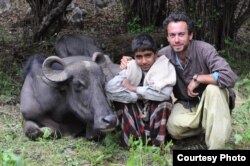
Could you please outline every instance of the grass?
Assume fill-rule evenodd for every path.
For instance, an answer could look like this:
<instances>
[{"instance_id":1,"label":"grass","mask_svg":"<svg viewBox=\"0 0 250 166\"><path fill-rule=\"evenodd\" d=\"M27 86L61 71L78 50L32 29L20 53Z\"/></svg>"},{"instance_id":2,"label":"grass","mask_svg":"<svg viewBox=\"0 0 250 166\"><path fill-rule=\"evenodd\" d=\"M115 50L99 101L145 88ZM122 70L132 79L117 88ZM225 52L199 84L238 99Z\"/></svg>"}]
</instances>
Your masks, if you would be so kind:
<instances>
[{"instance_id":1,"label":"grass","mask_svg":"<svg viewBox=\"0 0 250 166\"><path fill-rule=\"evenodd\" d=\"M250 150L250 123L249 119L250 115L250 95L249 97L243 104L238 107L232 112L233 120L233 127L234 125L233 132L233 136L231 140L233 142L232 144L234 149L246 149Z\"/></svg>"},{"instance_id":2,"label":"grass","mask_svg":"<svg viewBox=\"0 0 250 166\"><path fill-rule=\"evenodd\" d=\"M165 146L160 148L158 147L143 145L140 140L130 140L132 145L130 149L121 147L119 144L119 135L118 131L108 134L106 138L100 142L89 141L82 137L77 138L65 137L61 139L46 139L46 137L42 138L37 141L30 141L24 134L22 130L22 119L19 110L19 105L6 105L0 107L0 165L7 166L38 166L42 165L47 166L62 165L69 166L79 166L77 165L90 166L104 165L113 166L132 166L136 165L140 166L153 165L172 165L172 160L171 155L169 152L173 142L168 142ZM227 146L227 149L250 149L250 122L248 117L250 117L250 99L247 99L243 104L234 109L232 113L233 125L233 132L230 141Z\"/></svg>"},{"instance_id":3,"label":"grass","mask_svg":"<svg viewBox=\"0 0 250 166\"><path fill-rule=\"evenodd\" d=\"M52 166L57 165L76 166L80 165L89 166L101 165L118 166L124 165L129 166L133 166L138 159L143 162L139 166L152 164L162 166L160 165L171 163L171 156L169 153L169 148L171 143L161 148L144 145L140 142L136 141L132 142L134 146L130 149L121 147L119 144L119 133L116 131L108 135L105 139L100 142L89 141L82 137L77 138L65 137L64 138L55 140L42 138L37 141L30 141L24 134L22 130L22 119L19 110L19 106L6 105L4 106L0 106L0 158L0 165L7 166L11 165L28 166Z\"/></svg>"},{"instance_id":4,"label":"grass","mask_svg":"<svg viewBox=\"0 0 250 166\"><path fill-rule=\"evenodd\" d=\"M20 92L20 81L18 81L11 76L15 75L19 79L20 72L17 65L13 62L12 67L12 73L0 72L1 79L0 84L1 85L0 108L0 165L7 166L52 166L56 165L75 166L107 166L141 166L152 165L156 166L167 165L172 165L172 157L169 152L172 145L171 141L163 147L159 148L151 146L143 145L140 140L131 140L131 149L124 148L119 145L119 135L118 131L112 132L101 142L97 142L89 141L82 137L77 138L65 137L61 139L46 139L46 135L37 141L30 141L24 134L22 130L22 119L19 110L19 104L9 104L13 97L18 95ZM250 96L246 97L249 91L249 73L244 77L237 84L238 91L247 92L243 94L245 98L243 104L239 105L232 111L233 131L230 141L225 148L230 149L250 149L250 123L249 119L250 115ZM6 63L1 63L0 68L6 68Z\"/></svg>"},{"instance_id":5,"label":"grass","mask_svg":"<svg viewBox=\"0 0 250 166\"><path fill-rule=\"evenodd\" d=\"M22 84L21 69L21 65L16 62L15 60L6 58L1 58L5 56L4 55L1 51L0 54L0 79L0 104L3 103L11 103L11 101L14 101L18 97L20 93L20 89Z\"/></svg>"},{"instance_id":6,"label":"grass","mask_svg":"<svg viewBox=\"0 0 250 166\"><path fill-rule=\"evenodd\" d=\"M89 141L82 137L77 138L65 137L61 139L47 139L46 135L37 141L30 141L24 134L22 130L22 119L19 110L19 105L4 104L0 104L0 165L7 166L41 166L39 165L48 166L60 165L71 166L104 166L135 166L133 165L141 166L152 165L156 166L167 165L172 165L172 157L169 152L173 142L169 142L162 148L142 144L141 140L130 140L132 145L130 149L121 147L119 144L119 132L117 131L108 134L105 139L100 142ZM250 149L250 123L249 119L250 115L250 96L243 95L245 96L244 103L239 105L232 111L233 131L230 141L225 148L230 149ZM249 74L237 83L237 88L245 91L249 90ZM10 90L9 93L1 96L11 97L15 91ZM1 84L5 81L9 83L3 78ZM17 84L13 89L19 88Z\"/></svg>"}]
</instances>

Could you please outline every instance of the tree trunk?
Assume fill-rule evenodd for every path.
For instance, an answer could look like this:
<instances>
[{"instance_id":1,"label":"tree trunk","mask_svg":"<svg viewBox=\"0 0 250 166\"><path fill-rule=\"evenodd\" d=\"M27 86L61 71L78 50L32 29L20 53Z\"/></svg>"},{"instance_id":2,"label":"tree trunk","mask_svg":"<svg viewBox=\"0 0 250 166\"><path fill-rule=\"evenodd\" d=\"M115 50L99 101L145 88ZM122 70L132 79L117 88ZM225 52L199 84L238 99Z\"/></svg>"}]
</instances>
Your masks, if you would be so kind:
<instances>
[{"instance_id":1,"label":"tree trunk","mask_svg":"<svg viewBox=\"0 0 250 166\"><path fill-rule=\"evenodd\" d=\"M225 41L226 39L234 40L236 36L237 32L242 24L250 17L250 0L232 0L234 1L228 0L213 1L199 0L183 0L184 7L188 14L194 19L195 23L195 32L194 37L197 39L206 41L216 46L216 48L220 50L226 48Z\"/></svg>"},{"instance_id":2,"label":"tree trunk","mask_svg":"<svg viewBox=\"0 0 250 166\"><path fill-rule=\"evenodd\" d=\"M58 24L60 18L66 9L66 7L70 4L72 0L26 0L29 4L31 8L31 11L33 15L32 21L33 41L39 41L43 39L47 36L51 34L47 32L50 27L50 31L54 33L59 26L56 26L52 27L52 24Z\"/></svg>"},{"instance_id":3,"label":"tree trunk","mask_svg":"<svg viewBox=\"0 0 250 166\"><path fill-rule=\"evenodd\" d=\"M165 12L166 0L121 0L124 10L125 11L126 11L125 15L127 22L131 21L136 16L140 18L140 21L141 25L145 25L146 26L151 25L155 25L157 26L162 25L162 22L165 16Z\"/></svg>"}]
</instances>

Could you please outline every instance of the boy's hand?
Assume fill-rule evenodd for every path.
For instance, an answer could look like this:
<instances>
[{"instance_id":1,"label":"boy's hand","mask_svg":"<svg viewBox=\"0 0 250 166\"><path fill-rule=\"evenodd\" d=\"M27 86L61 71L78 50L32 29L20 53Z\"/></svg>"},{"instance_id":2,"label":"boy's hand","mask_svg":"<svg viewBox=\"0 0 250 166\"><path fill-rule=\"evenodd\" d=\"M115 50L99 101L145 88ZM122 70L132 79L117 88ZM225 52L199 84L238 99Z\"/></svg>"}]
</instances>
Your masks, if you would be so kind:
<instances>
[{"instance_id":1,"label":"boy's hand","mask_svg":"<svg viewBox=\"0 0 250 166\"><path fill-rule=\"evenodd\" d=\"M127 56L123 56L121 60L120 67L121 70L128 68L127 67L128 62L133 59L132 58L132 57Z\"/></svg>"}]
</instances>

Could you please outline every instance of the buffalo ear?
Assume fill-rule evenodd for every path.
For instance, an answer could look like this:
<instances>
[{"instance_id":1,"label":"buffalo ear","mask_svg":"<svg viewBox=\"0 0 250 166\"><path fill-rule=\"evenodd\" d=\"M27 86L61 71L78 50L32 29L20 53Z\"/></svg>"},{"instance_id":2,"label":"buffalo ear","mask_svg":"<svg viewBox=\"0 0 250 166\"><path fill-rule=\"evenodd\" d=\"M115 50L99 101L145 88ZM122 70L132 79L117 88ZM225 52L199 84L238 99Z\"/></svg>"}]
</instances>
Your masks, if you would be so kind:
<instances>
[{"instance_id":1,"label":"buffalo ear","mask_svg":"<svg viewBox=\"0 0 250 166\"><path fill-rule=\"evenodd\" d=\"M92 60L98 64L102 69L105 76L106 76L106 80L108 81L114 77L119 71L120 73L120 68L118 64L114 64L111 60L109 56L99 52L95 52L92 57Z\"/></svg>"},{"instance_id":2,"label":"buffalo ear","mask_svg":"<svg viewBox=\"0 0 250 166\"><path fill-rule=\"evenodd\" d=\"M103 53L99 52L95 52L92 57L92 61L96 62L97 64L101 65L105 63L105 58Z\"/></svg>"},{"instance_id":3,"label":"buffalo ear","mask_svg":"<svg viewBox=\"0 0 250 166\"><path fill-rule=\"evenodd\" d=\"M111 62L110 58L109 57L109 56L102 54L104 53L99 52L95 52L92 57L92 61L93 61L100 65L101 66L105 65Z\"/></svg>"}]
</instances>

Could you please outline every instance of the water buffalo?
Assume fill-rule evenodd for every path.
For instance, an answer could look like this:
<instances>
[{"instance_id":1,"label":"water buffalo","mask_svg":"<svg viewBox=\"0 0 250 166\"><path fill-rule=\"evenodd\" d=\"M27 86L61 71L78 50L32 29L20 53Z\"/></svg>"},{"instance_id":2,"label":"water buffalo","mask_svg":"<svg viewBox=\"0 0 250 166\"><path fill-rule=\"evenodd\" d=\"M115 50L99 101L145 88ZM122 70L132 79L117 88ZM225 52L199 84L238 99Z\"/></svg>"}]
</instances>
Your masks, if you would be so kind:
<instances>
[{"instance_id":1,"label":"water buffalo","mask_svg":"<svg viewBox=\"0 0 250 166\"><path fill-rule=\"evenodd\" d=\"M99 131L104 132L112 130L116 126L117 118L113 113L108 102L104 92L105 78L103 71L108 71L105 68L106 61L104 57L101 53L97 53L92 57L76 56L61 58L57 56L53 56L46 58L40 58L40 56L34 56L29 60L24 68L26 76L21 92L21 104L20 108L24 119L24 131L26 136L32 140L35 140L44 134L46 128L49 128L53 134L59 137L66 135L78 136L84 133L87 138L91 139L98 136Z\"/></svg>"},{"instance_id":2,"label":"water buffalo","mask_svg":"<svg viewBox=\"0 0 250 166\"><path fill-rule=\"evenodd\" d=\"M98 61L98 64L102 66L103 71L106 76L107 81L108 81L116 75L120 70L119 65L113 63L108 55L103 55L101 54L104 54L102 48L101 48L99 43L93 38L89 36L73 33L75 34L66 34L62 36L56 41L55 45L56 55L60 57L79 56L91 57L97 61ZM102 58L98 58L96 59L96 57L102 57L104 56L105 60L106 61L101 61L104 59Z\"/></svg>"}]
</instances>

